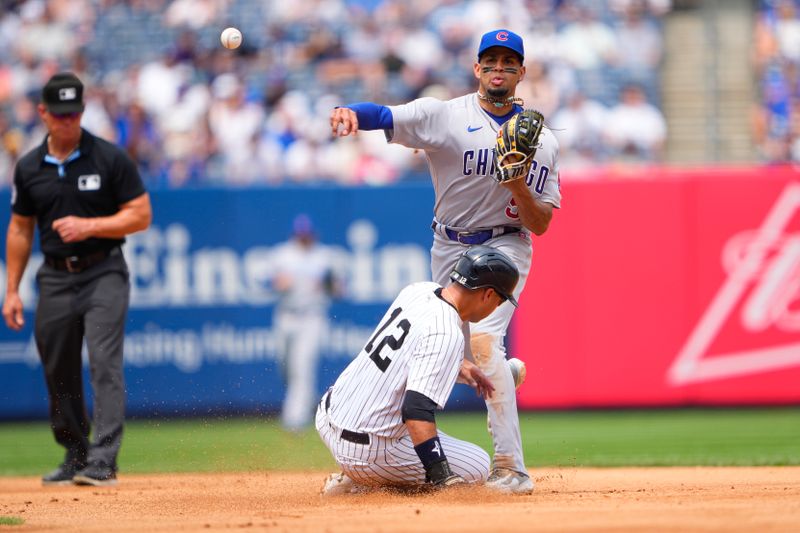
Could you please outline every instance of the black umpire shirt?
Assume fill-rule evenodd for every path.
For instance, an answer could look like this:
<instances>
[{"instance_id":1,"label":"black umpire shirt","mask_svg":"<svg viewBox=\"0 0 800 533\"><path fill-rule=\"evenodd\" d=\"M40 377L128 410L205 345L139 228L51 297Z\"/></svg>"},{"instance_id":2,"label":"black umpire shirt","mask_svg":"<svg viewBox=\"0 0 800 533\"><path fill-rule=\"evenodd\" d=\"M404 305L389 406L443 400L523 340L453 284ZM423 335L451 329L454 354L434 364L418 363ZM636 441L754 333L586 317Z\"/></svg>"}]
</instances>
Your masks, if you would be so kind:
<instances>
[{"instance_id":1,"label":"black umpire shirt","mask_svg":"<svg viewBox=\"0 0 800 533\"><path fill-rule=\"evenodd\" d=\"M119 206L132 200L146 192L135 164L122 149L83 130L79 147L61 163L47 153L47 140L21 158L16 165L12 194L12 211L21 216L36 216L39 229L41 250L45 255L58 258L77 256L81 257L102 250L109 250L124 243L124 239L90 238L84 241L73 243L64 243L57 232L52 229L52 222L65 216L92 217L111 216L119 211Z\"/></svg>"}]
</instances>

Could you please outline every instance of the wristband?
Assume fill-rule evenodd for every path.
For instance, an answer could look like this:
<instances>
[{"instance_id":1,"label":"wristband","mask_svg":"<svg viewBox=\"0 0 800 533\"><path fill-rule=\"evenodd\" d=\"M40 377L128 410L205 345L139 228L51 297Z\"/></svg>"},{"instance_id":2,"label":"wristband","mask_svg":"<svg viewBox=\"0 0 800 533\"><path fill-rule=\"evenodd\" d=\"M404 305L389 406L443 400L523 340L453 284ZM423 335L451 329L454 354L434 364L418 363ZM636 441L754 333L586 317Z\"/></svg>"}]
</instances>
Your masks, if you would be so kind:
<instances>
[{"instance_id":1,"label":"wristband","mask_svg":"<svg viewBox=\"0 0 800 533\"><path fill-rule=\"evenodd\" d=\"M427 473L434 464L447 460L442 449L438 436L430 439L414 447L414 449L421 461Z\"/></svg>"}]
</instances>

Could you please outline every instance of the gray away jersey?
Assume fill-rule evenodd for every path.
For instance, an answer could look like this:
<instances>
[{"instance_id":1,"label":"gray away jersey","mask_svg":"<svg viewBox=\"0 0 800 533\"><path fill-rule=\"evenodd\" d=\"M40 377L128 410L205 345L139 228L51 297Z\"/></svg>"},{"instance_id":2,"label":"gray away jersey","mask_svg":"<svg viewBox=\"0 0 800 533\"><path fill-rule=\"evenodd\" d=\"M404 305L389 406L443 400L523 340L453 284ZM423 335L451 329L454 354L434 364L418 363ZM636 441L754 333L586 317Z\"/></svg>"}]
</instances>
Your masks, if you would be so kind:
<instances>
[{"instance_id":1,"label":"gray away jersey","mask_svg":"<svg viewBox=\"0 0 800 533\"><path fill-rule=\"evenodd\" d=\"M422 282L409 285L401 291L379 323L365 347L343 372L332 387L329 419L339 428L391 438L401 437L406 431L401 416L401 406L406 390L413 390L425 395L435 402L439 408L443 408L458 377L465 347L465 338L462 329L463 322L453 307L435 294L438 284L431 282Z\"/></svg>"},{"instance_id":2,"label":"gray away jersey","mask_svg":"<svg viewBox=\"0 0 800 533\"><path fill-rule=\"evenodd\" d=\"M394 129L386 132L388 141L424 151L428 160L435 192L434 214L437 221L450 227L472 230L506 225L522 227L511 193L494 180L494 148L499 125L480 107L476 92L444 102L433 98L422 98L403 105L389 106L393 119ZM561 199L558 171L558 144L554 135L545 127L540 134L539 143L527 182L534 197L559 208Z\"/></svg>"}]
</instances>

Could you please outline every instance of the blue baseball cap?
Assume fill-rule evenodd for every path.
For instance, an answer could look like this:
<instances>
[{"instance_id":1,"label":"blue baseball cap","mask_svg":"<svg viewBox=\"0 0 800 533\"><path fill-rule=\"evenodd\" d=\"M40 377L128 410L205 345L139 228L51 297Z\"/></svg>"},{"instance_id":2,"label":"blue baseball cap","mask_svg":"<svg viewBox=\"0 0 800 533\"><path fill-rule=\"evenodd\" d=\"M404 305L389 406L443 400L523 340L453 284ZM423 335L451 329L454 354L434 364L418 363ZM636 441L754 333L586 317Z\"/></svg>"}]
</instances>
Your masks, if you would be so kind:
<instances>
[{"instance_id":1,"label":"blue baseball cap","mask_svg":"<svg viewBox=\"0 0 800 533\"><path fill-rule=\"evenodd\" d=\"M294 235L301 236L310 236L314 235L314 228L313 223L308 215L301 213L296 216L293 221L292 227Z\"/></svg>"},{"instance_id":2,"label":"blue baseball cap","mask_svg":"<svg viewBox=\"0 0 800 533\"><path fill-rule=\"evenodd\" d=\"M482 36L478 52L478 60L487 49L494 47L504 47L516 52L520 57L520 61L524 60L524 48L522 38L517 34L505 29L498 29L486 33Z\"/></svg>"}]
</instances>

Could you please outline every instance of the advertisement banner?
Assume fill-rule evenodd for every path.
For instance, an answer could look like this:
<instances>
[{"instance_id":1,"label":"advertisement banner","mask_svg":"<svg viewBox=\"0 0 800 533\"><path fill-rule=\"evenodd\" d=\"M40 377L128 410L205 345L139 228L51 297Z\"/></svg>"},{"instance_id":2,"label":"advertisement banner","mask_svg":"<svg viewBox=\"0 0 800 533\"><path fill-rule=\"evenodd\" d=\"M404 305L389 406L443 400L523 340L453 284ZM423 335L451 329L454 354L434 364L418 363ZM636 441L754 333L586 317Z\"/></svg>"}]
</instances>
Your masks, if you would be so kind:
<instances>
[{"instance_id":1,"label":"advertisement banner","mask_svg":"<svg viewBox=\"0 0 800 533\"><path fill-rule=\"evenodd\" d=\"M522 407L635 406L800 403L800 173L791 169L766 168L747 170L649 171L639 179L608 179L564 185L563 209L556 213L549 232L534 241L534 265L513 326L513 354L527 361L528 375L519 403Z\"/></svg>"},{"instance_id":2,"label":"advertisement banner","mask_svg":"<svg viewBox=\"0 0 800 533\"><path fill-rule=\"evenodd\" d=\"M221 413L259 413L279 411L285 390L272 327L272 312L276 297L270 278L273 248L290 236L293 218L299 213L309 214L321 242L333 248L338 271L344 279L345 295L332 303L330 333L324 338L316 383L320 395L361 349L389 303L406 284L430 278L431 215L433 196L429 183L381 188L289 188L254 190L205 190L157 191L152 194L154 222L148 231L130 236L124 249L132 280L131 303L125 339L125 370L129 414L148 416L185 416ZM47 397L42 370L31 334L36 297L34 274L43 257L35 250L21 286L27 324L21 333L0 327L0 418L46 417ZM480 403L466 386L457 386L449 407L480 407ZM8 221L9 195L0 196L0 219ZM5 262L0 263L2 294L5 288ZM85 363L85 391L91 392ZM5 250L5 230L0 245Z\"/></svg>"},{"instance_id":3,"label":"advertisement banner","mask_svg":"<svg viewBox=\"0 0 800 533\"><path fill-rule=\"evenodd\" d=\"M526 361L529 375L518 397L521 408L543 408L800 403L800 175L789 169L646 170L638 177L598 176L591 180L563 180L564 207L555 213L549 232L534 239L533 269L510 331L509 353ZM363 346L386 307L405 284L429 278L430 221L434 195L428 183L375 188L280 188L276 189L155 191L152 195L155 218L150 230L130 237L124 251L131 271L132 290L125 344L125 368L129 415L182 416L240 413L273 413L279 410L285 392L272 329L272 312L276 297L270 278L273 249L289 236L294 215L303 212L312 217L321 242L332 247L347 292L331 306L331 330L325 339L315 382L320 394ZM26 327L19 333L0 327L0 418L46 418L48 397L31 333L36 295L33 275L42 258L36 249L20 289L26 308ZM482 409L482 403L467 386L458 385L447 408ZM0 195L0 219L8 220L8 195ZM5 279L5 263L0 261L0 278Z\"/></svg>"}]
</instances>

